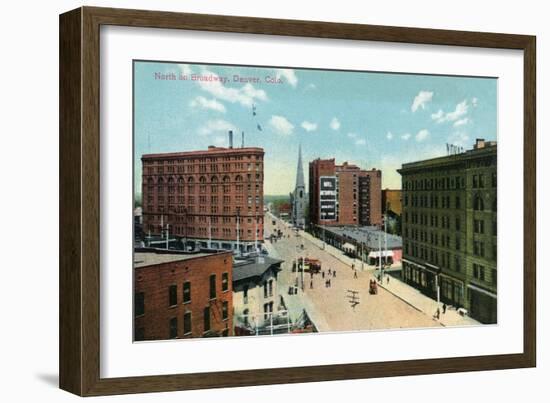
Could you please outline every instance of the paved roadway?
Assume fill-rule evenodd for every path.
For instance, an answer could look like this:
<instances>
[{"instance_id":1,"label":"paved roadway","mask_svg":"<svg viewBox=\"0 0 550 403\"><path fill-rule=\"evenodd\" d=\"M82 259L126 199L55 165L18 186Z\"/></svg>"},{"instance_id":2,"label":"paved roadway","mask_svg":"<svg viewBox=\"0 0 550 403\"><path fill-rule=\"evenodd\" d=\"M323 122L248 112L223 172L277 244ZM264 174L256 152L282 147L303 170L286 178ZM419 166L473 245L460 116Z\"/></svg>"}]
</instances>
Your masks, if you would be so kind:
<instances>
[{"instance_id":1,"label":"paved roadway","mask_svg":"<svg viewBox=\"0 0 550 403\"><path fill-rule=\"evenodd\" d=\"M374 278L374 270L358 271L356 279L351 266L333 256L304 237L298 235L283 222L267 213L265 221L266 236L276 229L283 230L283 238L273 243L266 241L266 246L272 256L285 260L278 280L279 290L288 306L292 320L304 307L320 331L347 331L402 328L435 327L443 326L429 315L415 308L379 286L377 296L368 293L369 281ZM304 291L299 290L298 295L292 296L288 295L288 288L295 284L297 275L292 269L292 263L297 255L319 259L322 263L322 269L325 273L325 279L320 273L310 277L309 273L304 274ZM351 302L350 291L355 291L359 303L353 307ZM336 272L336 276L328 276L328 268ZM326 278L331 280L331 287L325 287ZM304 251L300 250L303 243ZM276 222L274 227L272 220Z\"/></svg>"}]
</instances>

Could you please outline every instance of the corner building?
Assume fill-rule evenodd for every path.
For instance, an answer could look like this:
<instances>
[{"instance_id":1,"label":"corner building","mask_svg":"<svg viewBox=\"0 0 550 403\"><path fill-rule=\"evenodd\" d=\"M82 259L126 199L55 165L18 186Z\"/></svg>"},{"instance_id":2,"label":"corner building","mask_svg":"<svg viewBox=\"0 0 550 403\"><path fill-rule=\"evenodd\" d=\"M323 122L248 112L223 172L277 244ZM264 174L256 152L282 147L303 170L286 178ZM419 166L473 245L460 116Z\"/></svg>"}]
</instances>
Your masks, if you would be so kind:
<instances>
[{"instance_id":1,"label":"corner building","mask_svg":"<svg viewBox=\"0 0 550 403\"><path fill-rule=\"evenodd\" d=\"M381 180L382 174L380 170L364 170L355 165L345 162L341 165L337 165L334 159L317 159L309 163L309 220L312 225L343 225L366 226L380 226L382 222L381 189Z\"/></svg>"},{"instance_id":2,"label":"corner building","mask_svg":"<svg viewBox=\"0 0 550 403\"><path fill-rule=\"evenodd\" d=\"M170 237L175 236L184 243L187 249L198 248L224 249L245 252L253 251L263 239L263 209L264 149L255 147L227 148L210 146L207 150L184 152L142 155L142 184L143 230L146 235L162 235L168 231Z\"/></svg>"},{"instance_id":3,"label":"corner building","mask_svg":"<svg viewBox=\"0 0 550 403\"><path fill-rule=\"evenodd\" d=\"M442 302L468 310L470 316L484 323L497 323L497 142L488 142L478 138L473 148L463 153L405 164L398 170L402 177L403 201L403 280L427 295Z\"/></svg>"}]
</instances>

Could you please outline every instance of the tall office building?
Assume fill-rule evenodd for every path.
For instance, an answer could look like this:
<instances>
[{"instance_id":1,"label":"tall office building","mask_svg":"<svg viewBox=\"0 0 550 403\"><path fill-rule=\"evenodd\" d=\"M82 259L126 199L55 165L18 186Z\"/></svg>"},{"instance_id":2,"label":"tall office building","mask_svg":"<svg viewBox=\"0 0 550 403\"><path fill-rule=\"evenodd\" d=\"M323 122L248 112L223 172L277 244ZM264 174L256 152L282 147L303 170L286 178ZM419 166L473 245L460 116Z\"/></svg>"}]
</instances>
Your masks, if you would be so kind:
<instances>
[{"instance_id":1,"label":"tall office building","mask_svg":"<svg viewBox=\"0 0 550 403\"><path fill-rule=\"evenodd\" d=\"M488 142L478 138L472 150L453 155L405 164L398 170L402 176L403 208L402 218L403 254L403 280L435 299L439 298L442 302L467 309L471 316L484 323L496 323L497 317L497 142Z\"/></svg>"},{"instance_id":2,"label":"tall office building","mask_svg":"<svg viewBox=\"0 0 550 403\"><path fill-rule=\"evenodd\" d=\"M365 226L382 224L381 189L381 170L364 170L355 165L345 162L341 165L337 165L334 159L317 159L309 163L309 220L314 225L352 225Z\"/></svg>"},{"instance_id":3,"label":"tall office building","mask_svg":"<svg viewBox=\"0 0 550 403\"><path fill-rule=\"evenodd\" d=\"M264 149L255 147L232 148L232 133L230 133L230 144L228 148L209 146L208 150L142 155L142 183L143 229L145 235L166 235L181 239L187 248L196 247L233 250L243 252L254 251L263 239L263 207Z\"/></svg>"}]
</instances>

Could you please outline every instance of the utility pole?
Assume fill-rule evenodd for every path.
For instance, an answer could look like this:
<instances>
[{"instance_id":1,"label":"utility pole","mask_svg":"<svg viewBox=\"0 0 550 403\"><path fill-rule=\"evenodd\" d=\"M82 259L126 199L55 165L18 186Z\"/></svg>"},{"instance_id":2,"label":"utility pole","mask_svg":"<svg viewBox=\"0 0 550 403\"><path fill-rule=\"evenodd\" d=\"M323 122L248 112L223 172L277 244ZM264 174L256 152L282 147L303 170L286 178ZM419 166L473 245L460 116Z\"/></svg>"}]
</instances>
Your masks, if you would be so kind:
<instances>
[{"instance_id":1,"label":"utility pole","mask_svg":"<svg viewBox=\"0 0 550 403\"><path fill-rule=\"evenodd\" d=\"M255 220L255 249L258 254L258 241L257 237L258 233L258 218L256 215Z\"/></svg>"},{"instance_id":2,"label":"utility pole","mask_svg":"<svg viewBox=\"0 0 550 403\"><path fill-rule=\"evenodd\" d=\"M166 226L166 250L169 250L169 223L167 223Z\"/></svg>"},{"instance_id":3,"label":"utility pole","mask_svg":"<svg viewBox=\"0 0 550 403\"><path fill-rule=\"evenodd\" d=\"M236 217L237 223L236 229L237 227L237 253L239 257L240 255L240 247L239 243L240 227L240 207L237 207L237 213Z\"/></svg>"},{"instance_id":4,"label":"utility pole","mask_svg":"<svg viewBox=\"0 0 550 403\"><path fill-rule=\"evenodd\" d=\"M382 236L378 235L378 240L379 258L379 263L380 279L381 283L383 279L382 264L382 250L381 241L381 237Z\"/></svg>"},{"instance_id":5,"label":"utility pole","mask_svg":"<svg viewBox=\"0 0 550 403\"><path fill-rule=\"evenodd\" d=\"M208 216L209 222L209 226L208 228L209 232L209 236L208 249L211 249L212 245L212 234L211 221L211 217L210 215Z\"/></svg>"}]
</instances>

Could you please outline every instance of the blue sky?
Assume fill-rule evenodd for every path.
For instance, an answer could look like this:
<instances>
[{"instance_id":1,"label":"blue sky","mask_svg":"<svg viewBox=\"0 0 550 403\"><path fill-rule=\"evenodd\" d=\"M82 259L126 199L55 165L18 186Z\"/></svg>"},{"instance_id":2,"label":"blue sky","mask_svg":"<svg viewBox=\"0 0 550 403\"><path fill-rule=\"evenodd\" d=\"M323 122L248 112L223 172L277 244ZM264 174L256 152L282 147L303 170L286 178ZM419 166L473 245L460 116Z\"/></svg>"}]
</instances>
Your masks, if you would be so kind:
<instances>
[{"instance_id":1,"label":"blue sky","mask_svg":"<svg viewBox=\"0 0 550 403\"><path fill-rule=\"evenodd\" d=\"M317 158L336 158L338 164L347 161L367 169L374 168L382 169L383 187L401 188L400 175L395 171L403 163L446 154L446 142L469 148L478 137L496 141L497 133L497 79L485 78L295 69L146 62L134 62L135 191L140 194L141 170L141 154L205 149L210 145L227 146L227 131L231 129L236 133L236 144L240 145L241 131L245 132L246 146L257 146L266 149L264 194L287 194L293 189L296 172L298 145L302 145L305 175L307 184L307 162ZM191 80L195 74L209 81ZM235 76L253 80L249 81L234 81Z\"/></svg>"}]
</instances>

